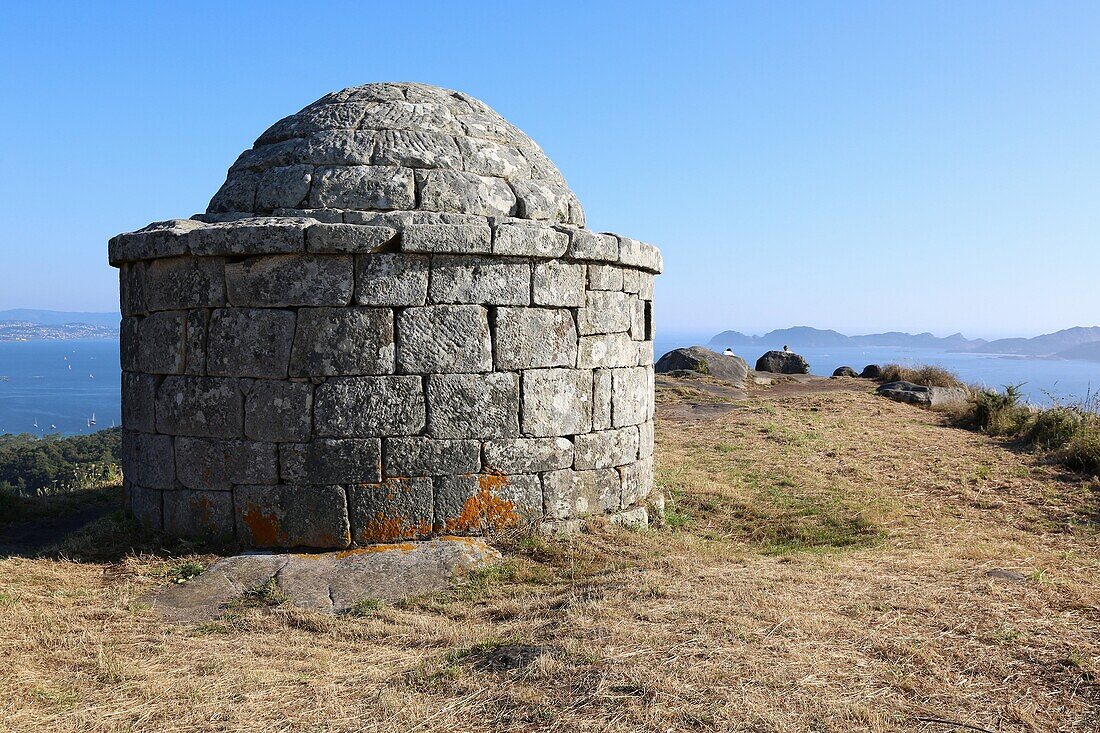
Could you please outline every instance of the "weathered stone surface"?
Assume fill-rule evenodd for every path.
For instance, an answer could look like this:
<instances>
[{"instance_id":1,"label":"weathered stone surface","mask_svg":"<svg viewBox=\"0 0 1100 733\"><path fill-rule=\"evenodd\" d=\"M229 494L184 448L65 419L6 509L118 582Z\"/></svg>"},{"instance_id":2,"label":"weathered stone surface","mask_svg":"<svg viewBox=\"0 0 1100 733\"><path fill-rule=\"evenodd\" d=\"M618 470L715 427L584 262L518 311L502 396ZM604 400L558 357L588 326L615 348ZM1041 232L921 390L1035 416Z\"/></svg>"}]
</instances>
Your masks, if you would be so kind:
<instances>
[{"instance_id":1,"label":"weathered stone surface","mask_svg":"<svg viewBox=\"0 0 1100 733\"><path fill-rule=\"evenodd\" d=\"M127 431L123 433L123 453L128 459L124 464L131 469L127 478L136 484L152 489L175 489L175 468L173 439L169 436L144 433L135 433Z\"/></svg>"},{"instance_id":2,"label":"weathered stone surface","mask_svg":"<svg viewBox=\"0 0 1100 733\"><path fill-rule=\"evenodd\" d=\"M546 437L544 438L518 438L487 441L484 445L485 469L509 475L535 473L571 467L574 459L573 443L564 437Z\"/></svg>"},{"instance_id":3,"label":"weathered stone surface","mask_svg":"<svg viewBox=\"0 0 1100 733\"><path fill-rule=\"evenodd\" d=\"M631 311L628 294L619 291L613 292L609 291L589 290L586 294L586 305L577 312L577 325L580 335L607 334L629 331L631 324Z\"/></svg>"},{"instance_id":4,"label":"weathered stone surface","mask_svg":"<svg viewBox=\"0 0 1100 733\"><path fill-rule=\"evenodd\" d=\"M587 266L588 284L588 289L593 290L624 291L624 269L615 265L605 264L598 265L592 264Z\"/></svg>"},{"instance_id":5,"label":"weathered stone surface","mask_svg":"<svg viewBox=\"0 0 1100 733\"><path fill-rule=\"evenodd\" d=\"M608 369L598 369L593 372L593 417L592 430L605 430L612 427L612 372Z\"/></svg>"},{"instance_id":6,"label":"weathered stone surface","mask_svg":"<svg viewBox=\"0 0 1100 733\"><path fill-rule=\"evenodd\" d=\"M415 476L433 476L438 475L476 473L480 467L480 455L481 445L478 441L466 440L445 440L423 437L410 437L406 438L389 438L384 441L384 459L385 472L388 477Z\"/></svg>"},{"instance_id":7,"label":"weathered stone surface","mask_svg":"<svg viewBox=\"0 0 1100 733\"><path fill-rule=\"evenodd\" d=\"M371 253L395 240L397 233L395 229L389 227L334 223L315 224L305 231L306 250L311 253Z\"/></svg>"},{"instance_id":8,"label":"weathered stone surface","mask_svg":"<svg viewBox=\"0 0 1100 733\"><path fill-rule=\"evenodd\" d=\"M758 359L754 371L793 374L809 374L809 365L802 356L788 351L771 350L767 352Z\"/></svg>"},{"instance_id":9,"label":"weathered stone surface","mask_svg":"<svg viewBox=\"0 0 1100 733\"><path fill-rule=\"evenodd\" d=\"M639 458L644 459L653 455L654 449L654 425L652 419L638 424L639 434Z\"/></svg>"},{"instance_id":10,"label":"weathered stone surface","mask_svg":"<svg viewBox=\"0 0 1100 733\"><path fill-rule=\"evenodd\" d=\"M289 605L317 612L338 614L347 612L363 601L397 602L408 598L446 590L453 583L460 582L473 571L500 559L500 553L479 538L442 538L425 542L378 546L340 553L248 554L222 558L196 578L184 584L173 584L155 591L143 599L161 617L174 622L197 623L216 619L250 590L273 582L285 596Z\"/></svg>"},{"instance_id":11,"label":"weathered stone surface","mask_svg":"<svg viewBox=\"0 0 1100 733\"><path fill-rule=\"evenodd\" d=\"M517 148L490 140L485 140L472 137L461 136L456 140L462 153L463 165L466 171L481 176L489 176L507 178L529 175L531 166Z\"/></svg>"},{"instance_id":12,"label":"weathered stone surface","mask_svg":"<svg viewBox=\"0 0 1100 733\"><path fill-rule=\"evenodd\" d=\"M613 382L613 424L617 427L637 424L646 421L649 417L649 407L653 399L652 382L649 369L645 367L628 368L612 370Z\"/></svg>"},{"instance_id":13,"label":"weathered stone surface","mask_svg":"<svg viewBox=\"0 0 1100 733\"><path fill-rule=\"evenodd\" d=\"M832 377L837 378L847 377L848 378L858 378L859 374L852 367L846 366L841 366L834 370Z\"/></svg>"},{"instance_id":14,"label":"weathered stone surface","mask_svg":"<svg viewBox=\"0 0 1100 733\"><path fill-rule=\"evenodd\" d=\"M284 481L297 484L320 484L377 483L381 478L381 441L377 439L319 439L306 443L284 443L279 446L280 475Z\"/></svg>"},{"instance_id":15,"label":"weathered stone surface","mask_svg":"<svg viewBox=\"0 0 1100 733\"><path fill-rule=\"evenodd\" d=\"M475 224L441 224L410 224L403 229L401 237L401 250L408 252L467 254L474 253L489 253L492 246L492 231L488 226L481 223Z\"/></svg>"},{"instance_id":16,"label":"weathered stone surface","mask_svg":"<svg viewBox=\"0 0 1100 733\"><path fill-rule=\"evenodd\" d=\"M127 504L130 512L140 525L155 532L161 531L163 526L162 501L162 491L154 489L150 489L132 484L127 487Z\"/></svg>"},{"instance_id":17,"label":"weathered stone surface","mask_svg":"<svg viewBox=\"0 0 1100 733\"><path fill-rule=\"evenodd\" d=\"M210 311L206 309L193 309L186 312L184 358L185 356L184 373L191 375L204 375L206 371L206 357L207 327Z\"/></svg>"},{"instance_id":18,"label":"weathered stone surface","mask_svg":"<svg viewBox=\"0 0 1100 733\"><path fill-rule=\"evenodd\" d=\"M208 213L231 212L251 212L256 210L255 201L255 193L260 175L260 171L250 170L245 170L227 179L212 198L207 209Z\"/></svg>"},{"instance_id":19,"label":"weathered stone surface","mask_svg":"<svg viewBox=\"0 0 1100 733\"><path fill-rule=\"evenodd\" d=\"M574 439L575 453L575 468L579 470L615 467L635 462L638 457L639 436L637 427L629 427L595 432L577 435Z\"/></svg>"},{"instance_id":20,"label":"weathered stone surface","mask_svg":"<svg viewBox=\"0 0 1100 733\"><path fill-rule=\"evenodd\" d=\"M139 336L142 317L134 316L122 318L120 324L120 366L124 372L140 372L140 363L141 357Z\"/></svg>"},{"instance_id":21,"label":"weathered stone surface","mask_svg":"<svg viewBox=\"0 0 1100 733\"><path fill-rule=\"evenodd\" d=\"M193 231L188 238L190 249L193 254L201 256L296 253L303 252L305 244L305 230L315 223L311 218L296 218L256 217L242 219L230 222L214 223Z\"/></svg>"},{"instance_id":22,"label":"weathered stone surface","mask_svg":"<svg viewBox=\"0 0 1100 733\"><path fill-rule=\"evenodd\" d=\"M622 491L622 507L629 507L645 499L653 491L653 457L646 457L636 462L621 466L618 469L620 475Z\"/></svg>"},{"instance_id":23,"label":"weathered stone surface","mask_svg":"<svg viewBox=\"0 0 1100 733\"><path fill-rule=\"evenodd\" d=\"M619 259L625 265L639 268L652 273L660 273L663 269L663 263L661 255L658 249L652 245L625 237L619 236Z\"/></svg>"},{"instance_id":24,"label":"weathered stone surface","mask_svg":"<svg viewBox=\"0 0 1100 733\"><path fill-rule=\"evenodd\" d=\"M120 311L123 316L141 315L146 312L144 288L146 264L139 262L120 265Z\"/></svg>"},{"instance_id":25,"label":"weathered stone surface","mask_svg":"<svg viewBox=\"0 0 1100 733\"><path fill-rule=\"evenodd\" d=\"M220 543L231 543L234 537L233 497L231 492L219 491L198 491L182 489L174 491L165 491L162 496L163 510L163 531L170 536L200 539Z\"/></svg>"},{"instance_id":26,"label":"weathered stone surface","mask_svg":"<svg viewBox=\"0 0 1100 733\"><path fill-rule=\"evenodd\" d=\"M241 262L231 263L224 267L229 302L236 306L277 307L310 306L344 306L350 303L354 282L352 257L348 255L277 255L250 258Z\"/></svg>"},{"instance_id":27,"label":"weathered stone surface","mask_svg":"<svg viewBox=\"0 0 1100 733\"><path fill-rule=\"evenodd\" d=\"M635 342L638 347L638 356L637 365L642 366L654 366L654 360L653 341Z\"/></svg>"},{"instance_id":28,"label":"weathered stone surface","mask_svg":"<svg viewBox=\"0 0 1100 733\"><path fill-rule=\"evenodd\" d=\"M163 311L148 315L140 320L138 331L139 354L138 365L140 371L152 374L179 374L183 372L185 361L186 311Z\"/></svg>"},{"instance_id":29,"label":"weathered stone surface","mask_svg":"<svg viewBox=\"0 0 1100 733\"><path fill-rule=\"evenodd\" d=\"M630 529L639 530L647 528L650 522L649 512L647 506L637 506L608 516L609 523Z\"/></svg>"},{"instance_id":30,"label":"weathered stone surface","mask_svg":"<svg viewBox=\"0 0 1100 733\"><path fill-rule=\"evenodd\" d=\"M150 433L155 431L155 406L157 383L157 379L151 375L123 372L122 377L122 422L124 429L140 431Z\"/></svg>"},{"instance_id":31,"label":"weathered stone surface","mask_svg":"<svg viewBox=\"0 0 1100 733\"><path fill-rule=\"evenodd\" d=\"M590 432L592 420L592 373L584 370L564 369L534 369L523 372L523 431L525 435L540 436L570 435Z\"/></svg>"},{"instance_id":32,"label":"weathered stone surface","mask_svg":"<svg viewBox=\"0 0 1100 733\"><path fill-rule=\"evenodd\" d=\"M156 423L158 432L171 435L183 435L201 437L241 437L243 433L243 398L236 379L226 378L186 376L167 376L158 388L156 404Z\"/></svg>"},{"instance_id":33,"label":"weathered stone surface","mask_svg":"<svg viewBox=\"0 0 1100 733\"><path fill-rule=\"evenodd\" d=\"M392 374L394 370L395 352L393 314L390 309L364 308L300 308L297 317L297 327L293 336L293 346L290 356L290 376L339 376Z\"/></svg>"},{"instance_id":34,"label":"weathered stone surface","mask_svg":"<svg viewBox=\"0 0 1100 733\"><path fill-rule=\"evenodd\" d=\"M309 194L313 169L313 165L296 165L270 168L262 172L258 180L255 201L256 211L270 211L277 208L294 208L304 205Z\"/></svg>"},{"instance_id":35,"label":"weathered stone surface","mask_svg":"<svg viewBox=\"0 0 1100 733\"><path fill-rule=\"evenodd\" d=\"M633 296L627 295L628 305L630 312L630 325L629 332L632 338L637 341L642 341L648 338L646 323L646 303Z\"/></svg>"},{"instance_id":36,"label":"weathered stone surface","mask_svg":"<svg viewBox=\"0 0 1100 733\"><path fill-rule=\"evenodd\" d=\"M652 301L654 297L654 286L655 278L653 274L649 273L639 273L638 296L642 299L648 301Z\"/></svg>"},{"instance_id":37,"label":"weathered stone surface","mask_svg":"<svg viewBox=\"0 0 1100 733\"><path fill-rule=\"evenodd\" d=\"M244 544L257 547L303 547L323 549L338 549L346 547L352 542L344 487L337 486L268 485L264 486L238 486L233 490L237 538Z\"/></svg>"},{"instance_id":38,"label":"weathered stone surface","mask_svg":"<svg viewBox=\"0 0 1100 733\"><path fill-rule=\"evenodd\" d=\"M659 374L682 370L693 371L708 375L716 379L728 382L738 387L742 387L749 370L746 361L739 356L722 354L700 346L686 348L678 348L663 355L654 368Z\"/></svg>"},{"instance_id":39,"label":"weathered stone surface","mask_svg":"<svg viewBox=\"0 0 1100 733\"><path fill-rule=\"evenodd\" d=\"M429 259L425 256L400 253L377 253L355 257L355 303L362 305L394 306L398 307L424 305L427 297L429 270Z\"/></svg>"},{"instance_id":40,"label":"weathered stone surface","mask_svg":"<svg viewBox=\"0 0 1100 733\"><path fill-rule=\"evenodd\" d=\"M223 306L225 302L225 285L224 260L217 258L180 257L153 261L146 271L145 283L146 305L150 311Z\"/></svg>"},{"instance_id":41,"label":"weathered stone surface","mask_svg":"<svg viewBox=\"0 0 1100 733\"><path fill-rule=\"evenodd\" d=\"M382 210L416 208L416 201L413 171L407 168L388 166L344 166L328 168L321 168L316 171L308 202L311 207Z\"/></svg>"},{"instance_id":42,"label":"weathered stone surface","mask_svg":"<svg viewBox=\"0 0 1100 733\"><path fill-rule=\"evenodd\" d=\"M404 166L410 168L432 168L458 170L462 169L462 157L453 136L435 132L411 130L383 130L378 132L376 150L373 160L374 165Z\"/></svg>"},{"instance_id":43,"label":"weathered stone surface","mask_svg":"<svg viewBox=\"0 0 1100 733\"><path fill-rule=\"evenodd\" d=\"M244 433L247 438L266 441L303 441L310 438L312 427L313 385L308 383L267 380L258 380L249 387L245 400Z\"/></svg>"},{"instance_id":44,"label":"weathered stone surface","mask_svg":"<svg viewBox=\"0 0 1100 733\"><path fill-rule=\"evenodd\" d=\"M481 533L513 527L524 521L525 517L537 517L542 499L541 483L538 476L507 476L491 474L443 476L435 478L434 519L434 531L450 534Z\"/></svg>"},{"instance_id":45,"label":"weathered stone surface","mask_svg":"<svg viewBox=\"0 0 1100 733\"><path fill-rule=\"evenodd\" d=\"M556 261L535 263L533 275L533 299L535 305L567 307L579 307L585 305L585 266L580 264L572 264Z\"/></svg>"},{"instance_id":46,"label":"weathered stone surface","mask_svg":"<svg viewBox=\"0 0 1100 733\"><path fill-rule=\"evenodd\" d=\"M518 180L511 183L515 193L516 205L516 215L527 219L546 220L553 222L570 223L574 221L570 210L571 198L568 189L564 184L550 181Z\"/></svg>"},{"instance_id":47,"label":"weathered stone surface","mask_svg":"<svg viewBox=\"0 0 1100 733\"><path fill-rule=\"evenodd\" d=\"M492 250L494 254L506 256L528 256L546 258L555 258L563 256L568 248L569 237L547 225L518 220L503 222L494 228L493 235Z\"/></svg>"},{"instance_id":48,"label":"weathered stone surface","mask_svg":"<svg viewBox=\"0 0 1100 733\"><path fill-rule=\"evenodd\" d=\"M563 519L596 515L618 510L621 506L621 488L619 474L614 468L579 471L568 469L543 474L544 499L544 512L548 518Z\"/></svg>"},{"instance_id":49,"label":"weathered stone surface","mask_svg":"<svg viewBox=\"0 0 1100 733\"><path fill-rule=\"evenodd\" d=\"M529 305L531 293L531 264L524 261L514 261L485 257L440 255L433 258L429 295L432 303L464 303L494 305Z\"/></svg>"},{"instance_id":50,"label":"weathered stone surface","mask_svg":"<svg viewBox=\"0 0 1100 733\"><path fill-rule=\"evenodd\" d=\"M587 230L573 227L567 229L570 235L570 241L569 256L574 259L596 261L618 262L619 256L619 241L615 235L595 233Z\"/></svg>"},{"instance_id":51,"label":"weathered stone surface","mask_svg":"<svg viewBox=\"0 0 1100 733\"><path fill-rule=\"evenodd\" d=\"M462 373L491 371L492 367L492 349L486 309L475 305L441 305L407 308L399 314L397 326L399 345L397 358L398 368L405 373Z\"/></svg>"},{"instance_id":52,"label":"weathered stone surface","mask_svg":"<svg viewBox=\"0 0 1100 733\"><path fill-rule=\"evenodd\" d=\"M392 478L378 484L361 484L348 487L348 503L354 542L361 544L381 543L426 537L431 534L434 514L434 495L432 478Z\"/></svg>"},{"instance_id":53,"label":"weathered stone surface","mask_svg":"<svg viewBox=\"0 0 1100 733\"><path fill-rule=\"evenodd\" d=\"M513 373L498 372L485 374L450 374L430 375L427 380L428 430L431 435L438 438L499 438L517 436L519 431L519 376Z\"/></svg>"},{"instance_id":54,"label":"weathered stone surface","mask_svg":"<svg viewBox=\"0 0 1100 733\"><path fill-rule=\"evenodd\" d=\"M438 170L417 171L417 180L420 208L435 211L450 211L489 216L508 216L516 209L516 196L506 182L500 179L463 172ZM390 208L414 208L412 206Z\"/></svg>"},{"instance_id":55,"label":"weathered stone surface","mask_svg":"<svg viewBox=\"0 0 1100 733\"><path fill-rule=\"evenodd\" d=\"M421 378L417 376L381 376L377 377L347 377L331 378L315 389L314 424L316 435L324 437L365 437L415 435L425 426L425 405Z\"/></svg>"},{"instance_id":56,"label":"weathered stone surface","mask_svg":"<svg viewBox=\"0 0 1100 733\"><path fill-rule=\"evenodd\" d=\"M231 376L265 378L283 378L287 377L292 343L295 332L295 312L287 310L248 308L215 309L211 315L208 329L206 371L210 376Z\"/></svg>"},{"instance_id":57,"label":"weathered stone surface","mask_svg":"<svg viewBox=\"0 0 1100 733\"><path fill-rule=\"evenodd\" d=\"M580 337L578 341L578 354L577 367L583 369L627 367L636 366L638 359L638 346L627 333L614 333Z\"/></svg>"},{"instance_id":58,"label":"weathered stone surface","mask_svg":"<svg viewBox=\"0 0 1100 733\"><path fill-rule=\"evenodd\" d=\"M618 267L619 271L623 277L623 285L621 289L625 292L636 294L641 290L641 279L644 274L642 271L627 267Z\"/></svg>"},{"instance_id":59,"label":"weathered stone surface","mask_svg":"<svg viewBox=\"0 0 1100 733\"><path fill-rule=\"evenodd\" d=\"M109 241L108 250L110 263L117 266L124 262L170 257L187 253L190 232L205 226L201 222L185 219L175 219L166 221L153 223L135 232L117 235Z\"/></svg>"},{"instance_id":60,"label":"weathered stone surface","mask_svg":"<svg viewBox=\"0 0 1100 733\"><path fill-rule=\"evenodd\" d=\"M278 468L275 444L241 440L225 440L179 436L175 443L176 476L181 484L189 489L230 491L234 484L255 484L274 483L278 481Z\"/></svg>"},{"instance_id":61,"label":"weathered stone surface","mask_svg":"<svg viewBox=\"0 0 1100 733\"><path fill-rule=\"evenodd\" d=\"M531 308L511 308L503 307L496 310L495 351L496 370L514 370L543 367L575 366L577 351L577 333L572 313L565 309Z\"/></svg>"},{"instance_id":62,"label":"weathered stone surface","mask_svg":"<svg viewBox=\"0 0 1100 733\"><path fill-rule=\"evenodd\" d=\"M968 391L961 387L948 388L942 387L930 387L903 381L884 384L876 389L876 394L895 401L904 402L926 407L933 407L955 403L965 402L969 397Z\"/></svg>"}]
</instances>

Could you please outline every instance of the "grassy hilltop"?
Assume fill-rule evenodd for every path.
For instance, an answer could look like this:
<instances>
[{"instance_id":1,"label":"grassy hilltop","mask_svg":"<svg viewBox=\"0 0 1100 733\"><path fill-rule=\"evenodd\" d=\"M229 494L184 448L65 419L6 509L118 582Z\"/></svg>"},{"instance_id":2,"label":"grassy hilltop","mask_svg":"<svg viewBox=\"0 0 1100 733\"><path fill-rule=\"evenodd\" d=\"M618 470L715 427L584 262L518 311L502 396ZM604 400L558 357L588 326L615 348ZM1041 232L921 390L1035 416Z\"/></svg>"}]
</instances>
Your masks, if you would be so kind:
<instances>
[{"instance_id":1,"label":"grassy hilltop","mask_svg":"<svg viewBox=\"0 0 1100 733\"><path fill-rule=\"evenodd\" d=\"M114 518L71 540L62 556L0 558L0 730L37 731L428 731L524 730L965 731L1082 731L1100 728L1100 492L1097 480L989 434L952 427L948 416L876 398L860 380L831 380L752 391L746 403L729 404L721 387L704 380L661 380L658 386L658 482L670 495L667 527L640 533L599 527L569 542L511 538L502 564L478 574L461 588L394 606L367 603L348 616L320 616L290 608L262 589L214 623L176 627L157 620L136 600L150 588L188 578L212 559L193 548L146 546Z\"/></svg>"}]
</instances>

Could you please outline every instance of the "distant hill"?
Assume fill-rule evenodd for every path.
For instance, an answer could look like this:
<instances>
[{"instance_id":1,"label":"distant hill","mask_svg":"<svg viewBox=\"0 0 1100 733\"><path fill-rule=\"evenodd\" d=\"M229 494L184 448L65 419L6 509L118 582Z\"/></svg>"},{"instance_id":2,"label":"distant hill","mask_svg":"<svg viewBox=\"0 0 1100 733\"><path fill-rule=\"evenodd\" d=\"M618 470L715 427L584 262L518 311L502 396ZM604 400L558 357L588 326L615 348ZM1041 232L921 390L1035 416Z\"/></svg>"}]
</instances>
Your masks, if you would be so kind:
<instances>
[{"instance_id":1,"label":"distant hill","mask_svg":"<svg viewBox=\"0 0 1100 733\"><path fill-rule=\"evenodd\" d=\"M1057 356L1068 359L1076 359L1100 362L1100 341L1095 341L1076 346L1057 352Z\"/></svg>"},{"instance_id":2,"label":"distant hill","mask_svg":"<svg viewBox=\"0 0 1100 733\"><path fill-rule=\"evenodd\" d=\"M752 336L736 331L725 331L712 338L708 345L725 348L740 349L776 349L788 344L795 352L800 348L845 347L860 346L889 347L935 348L947 350L973 350L985 344L983 339L968 339L959 333L944 337L937 337L930 333L912 334L897 332L850 336L831 330L818 329L806 326L798 326L790 328L774 330L760 336Z\"/></svg>"},{"instance_id":3,"label":"distant hill","mask_svg":"<svg viewBox=\"0 0 1100 733\"><path fill-rule=\"evenodd\" d=\"M121 316L118 312L72 312L32 309L11 309L0 311L0 321L11 321L41 325L52 326L72 324L86 324L113 328L118 329Z\"/></svg>"},{"instance_id":4,"label":"distant hill","mask_svg":"<svg viewBox=\"0 0 1100 733\"><path fill-rule=\"evenodd\" d=\"M1041 356L1057 355L1067 358L1088 358L1080 357L1066 356L1066 351L1081 346L1100 343L1100 327L1073 327L1053 333L1030 338L1016 338L1000 339L989 342L974 350L981 353L1006 354ZM1088 353L1090 349L1086 349L1080 353Z\"/></svg>"}]
</instances>

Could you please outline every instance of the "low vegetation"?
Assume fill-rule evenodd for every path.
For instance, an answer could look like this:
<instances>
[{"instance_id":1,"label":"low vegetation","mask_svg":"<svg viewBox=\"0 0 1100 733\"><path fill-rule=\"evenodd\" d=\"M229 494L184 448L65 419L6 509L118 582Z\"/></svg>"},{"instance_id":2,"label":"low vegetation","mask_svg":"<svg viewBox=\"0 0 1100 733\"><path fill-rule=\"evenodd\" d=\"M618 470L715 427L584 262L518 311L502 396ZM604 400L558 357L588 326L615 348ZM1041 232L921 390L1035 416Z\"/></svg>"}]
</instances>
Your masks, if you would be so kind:
<instances>
[{"instance_id":1,"label":"low vegetation","mask_svg":"<svg viewBox=\"0 0 1100 733\"><path fill-rule=\"evenodd\" d=\"M932 365L926 365L907 367L897 364L887 364L881 368L879 380L884 383L903 381L919 385L931 387L964 387L965 385L955 373L941 367Z\"/></svg>"},{"instance_id":2,"label":"low vegetation","mask_svg":"<svg viewBox=\"0 0 1100 733\"><path fill-rule=\"evenodd\" d=\"M28 434L0 435L0 525L46 516L70 513L93 504L104 502L117 495L117 486L120 480L121 429L111 429L84 436L38 438Z\"/></svg>"},{"instance_id":3,"label":"low vegetation","mask_svg":"<svg viewBox=\"0 0 1100 733\"><path fill-rule=\"evenodd\" d=\"M1024 403L1019 386L1009 385L1002 390L974 389L972 399L962 408L953 408L952 415L957 424L978 429L990 435L1007 438L1018 446L1034 450L1073 469L1100 475L1100 415L1096 401L1075 405L1056 404L1044 409Z\"/></svg>"}]
</instances>

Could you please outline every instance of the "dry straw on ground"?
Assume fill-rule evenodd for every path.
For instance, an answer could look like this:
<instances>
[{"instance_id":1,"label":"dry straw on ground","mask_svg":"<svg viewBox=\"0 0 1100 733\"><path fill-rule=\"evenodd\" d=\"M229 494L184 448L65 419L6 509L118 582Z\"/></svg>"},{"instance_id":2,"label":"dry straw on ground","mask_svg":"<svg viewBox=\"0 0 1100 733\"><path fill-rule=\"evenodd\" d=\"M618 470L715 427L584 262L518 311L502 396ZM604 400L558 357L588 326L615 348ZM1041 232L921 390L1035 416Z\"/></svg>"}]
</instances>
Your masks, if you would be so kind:
<instances>
[{"instance_id":1,"label":"dry straw on ground","mask_svg":"<svg viewBox=\"0 0 1100 733\"><path fill-rule=\"evenodd\" d=\"M334 618L296 612L263 590L214 624L166 626L135 602L141 594L209 558L127 554L99 563L13 557L0 560L0 731L506 731L517 730L964 731L942 719L993 731L1083 731L1100 729L1100 563L1096 485L976 433L945 427L944 417L856 392L762 393L724 415L710 409L696 422L682 406L692 390L662 390L658 432L659 482L672 493L669 528L646 533L600 529L568 543L518 542L502 564L458 590L395 607L366 603L353 614Z\"/></svg>"}]
</instances>

